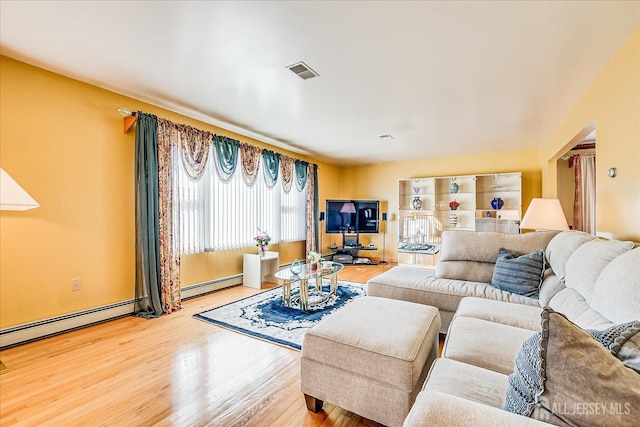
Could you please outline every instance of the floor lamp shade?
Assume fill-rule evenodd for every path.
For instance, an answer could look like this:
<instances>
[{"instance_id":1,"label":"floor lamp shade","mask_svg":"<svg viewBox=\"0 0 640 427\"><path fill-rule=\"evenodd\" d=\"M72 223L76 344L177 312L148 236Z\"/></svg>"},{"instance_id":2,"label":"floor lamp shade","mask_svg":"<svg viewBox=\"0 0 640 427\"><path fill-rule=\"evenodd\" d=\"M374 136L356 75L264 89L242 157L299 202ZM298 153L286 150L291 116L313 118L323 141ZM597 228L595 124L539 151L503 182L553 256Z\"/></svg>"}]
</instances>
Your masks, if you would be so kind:
<instances>
[{"instance_id":1,"label":"floor lamp shade","mask_svg":"<svg viewBox=\"0 0 640 427\"><path fill-rule=\"evenodd\" d=\"M0 167L0 210L12 210L21 211L39 207L40 206L14 179Z\"/></svg>"},{"instance_id":2,"label":"floor lamp shade","mask_svg":"<svg viewBox=\"0 0 640 427\"><path fill-rule=\"evenodd\" d=\"M551 199L533 198L521 222L520 229L547 230L556 230L560 231L569 230L568 224L560 203L559 199Z\"/></svg>"}]
</instances>

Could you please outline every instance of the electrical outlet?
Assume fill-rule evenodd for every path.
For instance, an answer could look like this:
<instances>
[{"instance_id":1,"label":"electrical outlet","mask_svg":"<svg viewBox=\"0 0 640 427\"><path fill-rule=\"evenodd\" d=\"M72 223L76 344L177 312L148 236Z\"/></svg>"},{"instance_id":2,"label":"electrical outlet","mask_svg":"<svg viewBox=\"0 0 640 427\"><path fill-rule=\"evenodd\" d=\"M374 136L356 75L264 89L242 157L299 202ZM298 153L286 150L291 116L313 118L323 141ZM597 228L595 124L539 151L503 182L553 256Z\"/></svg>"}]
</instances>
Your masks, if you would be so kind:
<instances>
[{"instance_id":1,"label":"electrical outlet","mask_svg":"<svg viewBox=\"0 0 640 427\"><path fill-rule=\"evenodd\" d=\"M71 288L72 292L79 291L80 291L81 287L81 285L80 278L75 278L71 280L72 284L72 286Z\"/></svg>"}]
</instances>

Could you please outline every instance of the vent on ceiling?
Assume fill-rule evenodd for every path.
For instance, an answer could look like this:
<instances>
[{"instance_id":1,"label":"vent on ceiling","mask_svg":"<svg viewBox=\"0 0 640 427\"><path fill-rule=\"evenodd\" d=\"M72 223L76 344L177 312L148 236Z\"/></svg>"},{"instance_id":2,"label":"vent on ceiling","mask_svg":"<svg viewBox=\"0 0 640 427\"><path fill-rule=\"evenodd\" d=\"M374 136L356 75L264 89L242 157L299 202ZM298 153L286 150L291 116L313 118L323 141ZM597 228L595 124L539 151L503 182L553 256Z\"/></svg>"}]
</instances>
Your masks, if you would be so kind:
<instances>
[{"instance_id":1,"label":"vent on ceiling","mask_svg":"<svg viewBox=\"0 0 640 427\"><path fill-rule=\"evenodd\" d=\"M379 135L379 137L381 140L388 141L392 140L395 138L391 135L389 134L385 134L383 135Z\"/></svg>"},{"instance_id":2,"label":"vent on ceiling","mask_svg":"<svg viewBox=\"0 0 640 427\"><path fill-rule=\"evenodd\" d=\"M320 75L314 71L307 65L302 61L295 64L286 67L297 75L304 80L314 78Z\"/></svg>"}]
</instances>

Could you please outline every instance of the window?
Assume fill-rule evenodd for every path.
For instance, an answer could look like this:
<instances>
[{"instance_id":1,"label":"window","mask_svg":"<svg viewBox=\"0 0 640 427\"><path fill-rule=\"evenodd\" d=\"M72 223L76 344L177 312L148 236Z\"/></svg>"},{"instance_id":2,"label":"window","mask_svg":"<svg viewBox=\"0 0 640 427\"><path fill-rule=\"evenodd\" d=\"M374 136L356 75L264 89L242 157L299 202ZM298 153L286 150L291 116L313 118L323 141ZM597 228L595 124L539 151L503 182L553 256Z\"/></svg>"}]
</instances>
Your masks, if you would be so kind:
<instances>
[{"instance_id":1,"label":"window","mask_svg":"<svg viewBox=\"0 0 640 427\"><path fill-rule=\"evenodd\" d=\"M229 182L223 182L217 174L214 163L215 159L212 151L204 176L196 183L190 180L183 168L176 150L173 173L177 178L174 182L174 198L179 204L179 209L174 210L180 214L180 245L181 253L188 254L253 246L259 229L269 234L271 238L270 244L305 240L305 228L306 190L298 191L294 184L288 194L283 191L279 176L277 184L272 188L267 187L261 170L254 185L250 187L246 184L239 164Z\"/></svg>"}]
</instances>

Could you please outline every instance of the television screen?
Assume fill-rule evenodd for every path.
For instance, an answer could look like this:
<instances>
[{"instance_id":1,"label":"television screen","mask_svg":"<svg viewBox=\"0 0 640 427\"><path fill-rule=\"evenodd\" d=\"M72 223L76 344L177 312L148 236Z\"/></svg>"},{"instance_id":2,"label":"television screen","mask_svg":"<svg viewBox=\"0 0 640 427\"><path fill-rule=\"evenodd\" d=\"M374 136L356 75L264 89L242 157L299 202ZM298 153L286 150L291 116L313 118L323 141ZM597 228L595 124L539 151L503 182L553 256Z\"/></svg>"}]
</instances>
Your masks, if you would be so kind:
<instances>
[{"instance_id":1,"label":"television screen","mask_svg":"<svg viewBox=\"0 0 640 427\"><path fill-rule=\"evenodd\" d=\"M363 200L327 200L325 217L326 223L325 233L378 233L379 229L379 201Z\"/></svg>"}]
</instances>

